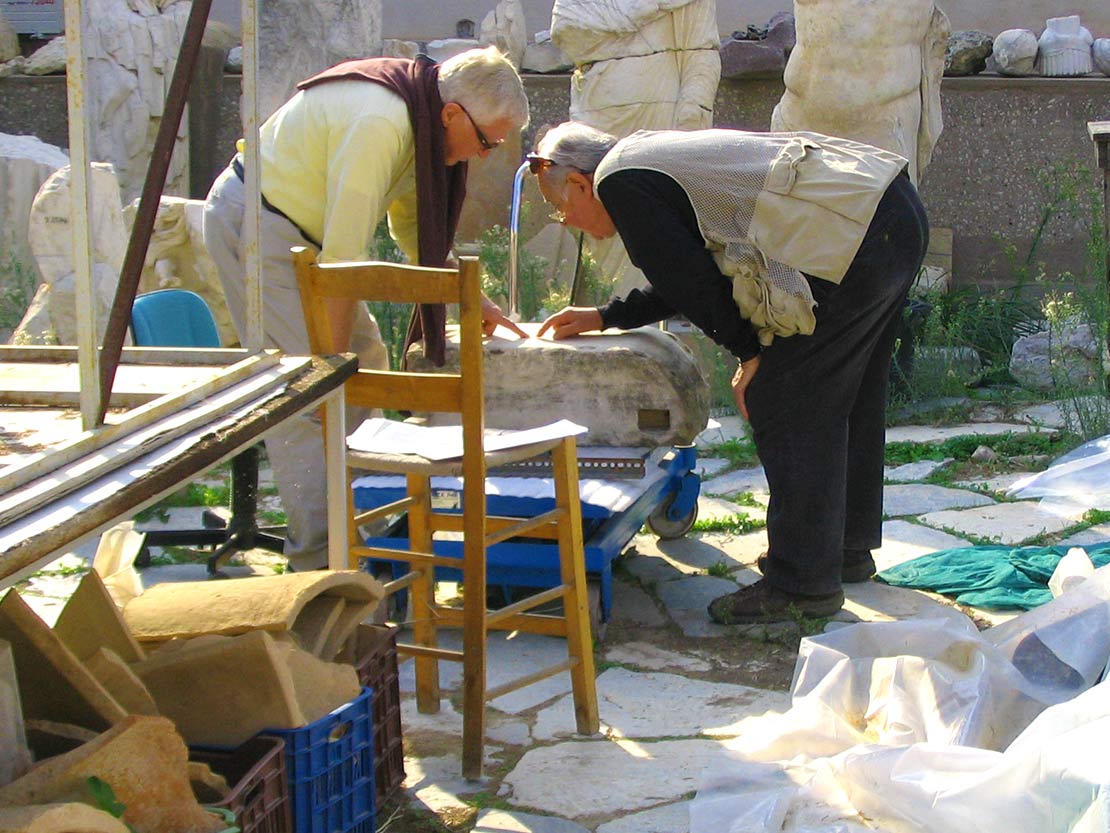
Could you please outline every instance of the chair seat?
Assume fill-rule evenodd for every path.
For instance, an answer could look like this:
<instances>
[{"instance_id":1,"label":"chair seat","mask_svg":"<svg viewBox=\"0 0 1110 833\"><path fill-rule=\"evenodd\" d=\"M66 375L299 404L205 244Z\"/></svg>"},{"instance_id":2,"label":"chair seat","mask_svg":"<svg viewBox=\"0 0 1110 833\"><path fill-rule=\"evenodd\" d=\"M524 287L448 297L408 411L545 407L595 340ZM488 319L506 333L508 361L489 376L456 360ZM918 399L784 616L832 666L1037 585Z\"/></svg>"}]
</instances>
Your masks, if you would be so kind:
<instances>
[{"instance_id":1,"label":"chair seat","mask_svg":"<svg viewBox=\"0 0 1110 833\"><path fill-rule=\"evenodd\" d=\"M348 450L346 457L348 466L358 469L396 474L411 474L431 476L463 476L463 460L459 458L444 460L430 460L417 454L390 454ZM534 458L557 447L564 438L556 438L537 443L501 450L484 452L487 468L501 466Z\"/></svg>"}]
</instances>

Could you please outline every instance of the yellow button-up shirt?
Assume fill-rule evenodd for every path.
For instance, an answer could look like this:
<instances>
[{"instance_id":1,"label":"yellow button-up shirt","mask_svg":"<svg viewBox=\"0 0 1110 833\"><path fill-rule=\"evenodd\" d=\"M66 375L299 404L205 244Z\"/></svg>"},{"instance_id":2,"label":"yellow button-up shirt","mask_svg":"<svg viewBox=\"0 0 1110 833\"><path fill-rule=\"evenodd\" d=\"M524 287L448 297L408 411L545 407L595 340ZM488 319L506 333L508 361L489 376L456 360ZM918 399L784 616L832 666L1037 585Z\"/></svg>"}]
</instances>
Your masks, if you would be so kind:
<instances>
[{"instance_id":1,"label":"yellow button-up shirt","mask_svg":"<svg viewBox=\"0 0 1110 833\"><path fill-rule=\"evenodd\" d=\"M390 234L411 263L418 263L414 136L406 105L399 96L379 84L355 80L337 80L299 92L266 120L260 130L261 180L264 197L322 245L321 262L368 259L377 222L388 213Z\"/></svg>"}]
</instances>

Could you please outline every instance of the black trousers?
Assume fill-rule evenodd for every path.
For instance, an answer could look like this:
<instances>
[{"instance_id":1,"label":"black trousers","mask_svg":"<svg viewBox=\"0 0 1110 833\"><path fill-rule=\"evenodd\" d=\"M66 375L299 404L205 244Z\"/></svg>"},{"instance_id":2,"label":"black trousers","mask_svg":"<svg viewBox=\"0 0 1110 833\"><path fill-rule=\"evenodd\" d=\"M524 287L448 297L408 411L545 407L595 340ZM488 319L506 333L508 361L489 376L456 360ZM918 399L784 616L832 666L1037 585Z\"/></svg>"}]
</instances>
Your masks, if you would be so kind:
<instances>
[{"instance_id":1,"label":"black trousers","mask_svg":"<svg viewBox=\"0 0 1110 833\"><path fill-rule=\"evenodd\" d=\"M928 243L928 222L918 194L906 175L896 177L881 200L861 246L840 285L807 275L817 305L814 334L776 339L762 354L760 365L746 393L753 437L771 489L768 516L769 556L765 572L767 581L784 591L817 595L837 591L844 550L869 550L881 545L885 416L891 355L906 295L921 265Z\"/></svg>"}]
</instances>

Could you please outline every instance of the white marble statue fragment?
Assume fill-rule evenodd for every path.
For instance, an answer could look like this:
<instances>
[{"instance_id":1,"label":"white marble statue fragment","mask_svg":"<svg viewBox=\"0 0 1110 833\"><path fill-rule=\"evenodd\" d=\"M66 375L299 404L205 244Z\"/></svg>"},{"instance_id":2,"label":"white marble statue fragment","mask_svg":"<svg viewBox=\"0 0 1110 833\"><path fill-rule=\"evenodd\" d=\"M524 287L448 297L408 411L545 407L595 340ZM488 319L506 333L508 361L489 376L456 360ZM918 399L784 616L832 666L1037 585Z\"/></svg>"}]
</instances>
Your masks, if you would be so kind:
<instances>
[{"instance_id":1,"label":"white marble statue fragment","mask_svg":"<svg viewBox=\"0 0 1110 833\"><path fill-rule=\"evenodd\" d=\"M484 45L493 45L506 55L518 69L521 67L527 43L527 33L524 10L521 0L503 0L486 15L481 24L479 34L479 41Z\"/></svg>"},{"instance_id":2,"label":"white marble statue fragment","mask_svg":"<svg viewBox=\"0 0 1110 833\"><path fill-rule=\"evenodd\" d=\"M294 94L297 83L341 61L376 56L382 52L382 0L267 0L260 4L258 102L260 119L264 120Z\"/></svg>"},{"instance_id":3,"label":"white marble statue fragment","mask_svg":"<svg viewBox=\"0 0 1110 833\"><path fill-rule=\"evenodd\" d=\"M29 217L34 199L41 185L58 169L68 164L68 158L60 148L43 142L34 136L0 134L0 291L10 304L26 292L28 302L38 282L38 273L29 244ZM22 309L5 310L12 318L23 313ZM11 333L7 329L0 337L4 341Z\"/></svg>"},{"instance_id":4,"label":"white marble statue fragment","mask_svg":"<svg viewBox=\"0 0 1110 833\"><path fill-rule=\"evenodd\" d=\"M868 143L908 157L911 176L916 183L929 161L942 129L940 87L950 26L946 15L930 0L902 0L892 3L877 3L872 0L794 0L797 41L784 73L785 93L772 114L771 129L782 131L809 130Z\"/></svg>"},{"instance_id":5,"label":"white marble statue fragment","mask_svg":"<svg viewBox=\"0 0 1110 833\"><path fill-rule=\"evenodd\" d=\"M712 126L714 105L721 69L715 0L555 0L551 20L551 40L577 67L572 78L570 117L622 138L640 129L700 129ZM643 282L641 273L630 265L619 241L602 241L589 244L603 276L615 280L615 291L625 291Z\"/></svg>"},{"instance_id":6,"label":"white marble statue fragment","mask_svg":"<svg viewBox=\"0 0 1110 833\"><path fill-rule=\"evenodd\" d=\"M1092 56L1094 65L1096 69L1105 75L1110 76L1110 38L1099 38L1094 40L1092 47Z\"/></svg>"},{"instance_id":7,"label":"white marble statue fragment","mask_svg":"<svg viewBox=\"0 0 1110 833\"><path fill-rule=\"evenodd\" d=\"M1037 71L1035 65L1038 49L1038 37L1029 29L1010 29L999 33L994 39L991 59L988 63L988 69L993 69L1000 74L1010 76L1026 76L1035 75Z\"/></svg>"},{"instance_id":8,"label":"white marble statue fragment","mask_svg":"<svg viewBox=\"0 0 1110 833\"><path fill-rule=\"evenodd\" d=\"M70 167L66 164L44 182L33 202L30 215L28 236L30 246L43 280L31 305L12 338L13 343L36 344L76 344L76 278L73 260L73 243L70 228ZM102 336L113 301L127 245L128 235L122 212L119 183L112 165L93 162L89 187L92 205L89 230L93 257L93 296L98 337Z\"/></svg>"},{"instance_id":9,"label":"white marble statue fragment","mask_svg":"<svg viewBox=\"0 0 1110 833\"><path fill-rule=\"evenodd\" d=\"M1046 28L1039 38L1039 52L1037 63L1042 75L1049 77L1066 77L1084 75L1092 71L1092 60L1091 47L1094 39L1090 32L1082 26L1078 14L1046 20Z\"/></svg>"}]
</instances>

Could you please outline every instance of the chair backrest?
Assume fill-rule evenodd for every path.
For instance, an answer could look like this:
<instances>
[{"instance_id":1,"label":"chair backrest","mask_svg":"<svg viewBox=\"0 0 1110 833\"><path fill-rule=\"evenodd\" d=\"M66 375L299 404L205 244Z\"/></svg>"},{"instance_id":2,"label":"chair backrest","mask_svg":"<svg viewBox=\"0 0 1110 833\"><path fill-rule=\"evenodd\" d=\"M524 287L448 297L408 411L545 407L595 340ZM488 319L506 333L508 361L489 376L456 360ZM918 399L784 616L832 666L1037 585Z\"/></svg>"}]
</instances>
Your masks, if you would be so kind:
<instances>
[{"instance_id":1,"label":"chair backrest","mask_svg":"<svg viewBox=\"0 0 1110 833\"><path fill-rule=\"evenodd\" d=\"M333 340L330 315L348 315L353 301L459 304L460 324L459 373L417 373L382 371L361 368L346 384L346 398L349 405L407 411L461 413L463 418L465 446L476 439L480 449L483 424L483 404L481 295L477 257L461 257L459 269L439 269L390 263L372 262L317 263L314 251L299 246L292 250L312 352L319 355L340 352Z\"/></svg>"},{"instance_id":2,"label":"chair backrest","mask_svg":"<svg viewBox=\"0 0 1110 833\"><path fill-rule=\"evenodd\" d=\"M218 348L221 343L216 323L209 307L202 297L191 291L180 289L165 289L137 296L132 307L131 324L134 343L138 346Z\"/></svg>"}]
</instances>

